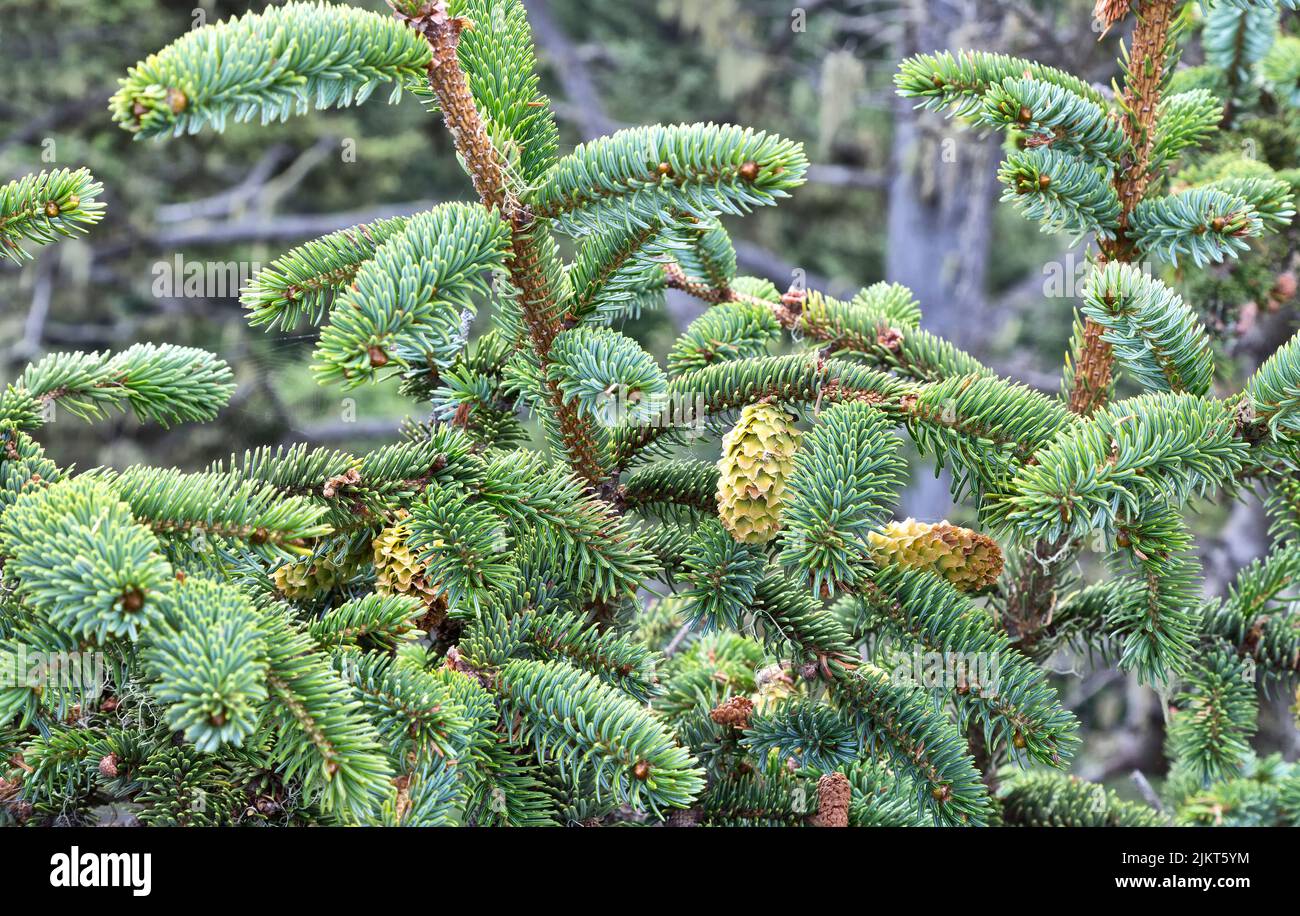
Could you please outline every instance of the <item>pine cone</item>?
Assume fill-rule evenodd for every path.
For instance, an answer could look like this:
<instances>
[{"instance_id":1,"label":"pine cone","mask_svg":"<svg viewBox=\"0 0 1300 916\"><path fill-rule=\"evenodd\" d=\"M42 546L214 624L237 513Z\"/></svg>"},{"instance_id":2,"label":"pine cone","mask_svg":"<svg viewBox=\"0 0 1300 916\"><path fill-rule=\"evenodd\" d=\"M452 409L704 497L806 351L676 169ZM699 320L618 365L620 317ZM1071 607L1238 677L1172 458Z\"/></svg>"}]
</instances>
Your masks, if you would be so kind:
<instances>
[{"instance_id":1,"label":"pine cone","mask_svg":"<svg viewBox=\"0 0 1300 916\"><path fill-rule=\"evenodd\" d=\"M376 576L376 590L383 594L400 594L418 596L428 605L438 604L439 591L435 584L428 582L425 575L426 569L406 544L411 531L405 519L409 516L404 512L399 515L396 524L381 531L372 541L373 559Z\"/></svg>"},{"instance_id":2,"label":"pine cone","mask_svg":"<svg viewBox=\"0 0 1300 916\"><path fill-rule=\"evenodd\" d=\"M754 702L748 698L741 696L733 696L719 704L710 711L710 718L716 723L742 730L749 727L750 719L754 711Z\"/></svg>"},{"instance_id":3,"label":"pine cone","mask_svg":"<svg viewBox=\"0 0 1300 916\"><path fill-rule=\"evenodd\" d=\"M849 813L852 797L852 788L845 774L833 771L820 777L817 788L818 800L818 811L807 820L810 825L816 827L849 827Z\"/></svg>"},{"instance_id":4,"label":"pine cone","mask_svg":"<svg viewBox=\"0 0 1300 916\"><path fill-rule=\"evenodd\" d=\"M908 519L902 522L892 523L880 532L870 532L868 538L873 557L878 564L894 564L916 569L929 569L941 575L961 591L980 591L992 585L1002 572L1003 558L998 544L986 535L944 522L933 525Z\"/></svg>"},{"instance_id":5,"label":"pine cone","mask_svg":"<svg viewBox=\"0 0 1300 916\"><path fill-rule=\"evenodd\" d=\"M276 588L289 599L306 598L332 588L339 583L342 571L336 564L324 559L313 561L306 559L298 562L285 564L275 570L273 577Z\"/></svg>"},{"instance_id":6,"label":"pine cone","mask_svg":"<svg viewBox=\"0 0 1300 916\"><path fill-rule=\"evenodd\" d=\"M118 756L112 752L100 758L98 765L98 770L101 775L106 778L114 778L119 775Z\"/></svg>"},{"instance_id":7,"label":"pine cone","mask_svg":"<svg viewBox=\"0 0 1300 916\"><path fill-rule=\"evenodd\" d=\"M763 543L772 539L778 531L781 500L801 433L793 425L794 417L778 405L761 403L745 406L735 426L723 439L723 454L718 466L720 474L717 493L719 512L722 522L736 540L745 543Z\"/></svg>"}]
</instances>

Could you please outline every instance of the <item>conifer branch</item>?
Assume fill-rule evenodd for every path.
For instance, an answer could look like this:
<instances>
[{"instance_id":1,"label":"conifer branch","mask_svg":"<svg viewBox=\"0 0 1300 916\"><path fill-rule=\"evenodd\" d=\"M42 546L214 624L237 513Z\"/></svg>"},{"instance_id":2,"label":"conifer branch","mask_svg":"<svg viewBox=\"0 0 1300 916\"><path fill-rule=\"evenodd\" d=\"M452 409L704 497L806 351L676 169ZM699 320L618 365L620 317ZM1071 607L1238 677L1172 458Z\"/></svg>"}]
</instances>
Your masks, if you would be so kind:
<instances>
[{"instance_id":1,"label":"conifer branch","mask_svg":"<svg viewBox=\"0 0 1300 916\"><path fill-rule=\"evenodd\" d=\"M200 351L142 344L118 354L57 354L23 370L0 394L0 679L28 653L104 652L108 697L76 685L0 684L0 753L17 768L0 775L0 820L92 822L106 802L124 800L149 824L555 825L636 822L792 825L1296 823L1300 784L1290 763L1251 753L1261 685L1291 687L1300 674L1299 356L1289 341L1234 394L1214 399L1212 340L1188 302L1132 263L1140 253L1191 267L1227 258L1294 217L1293 174L1226 153L1190 159L1222 117L1218 101L1287 107L1298 54L1278 28L1277 3L1209 5L1204 47L1242 73L1194 67L1167 80L1181 8L1177 0L1098 3L1103 25L1139 14L1118 104L1086 81L1036 62L977 52L923 54L902 64L898 92L924 106L1014 133L999 172L1005 199L1049 231L1097 238L1102 252L1085 281L1060 400L1005 379L921 325L920 305L906 288L881 282L847 299L736 274L736 252L718 217L772 204L802 182L808 164L798 143L733 125L689 124L624 129L560 156L521 0L392 0L398 20L301 1L194 31L131 71L113 104L120 123L139 137L354 103L387 81L441 111L479 199L325 235L278 258L243 293L252 323L283 328L322 321L317 375L350 386L392 374L429 417L403 424L402 441L360 454L302 446L256 449L196 473L144 466L73 473L32 438L60 405L91 419L118 407L163 424L214 417L234 388L226 364ZM1152 810L1030 765L1064 766L1078 745L1078 724L1051 687L1049 658L1061 649L1170 692L1169 777ZM1188 505L1262 484L1277 544L1234 579L1224 600L1203 598ZM0 193L0 242L42 244L88 223L95 205L85 172L23 178ZM925 462L950 470L964 525L887 518L904 476L898 436L906 433ZM613 323L659 303L674 288L710 305L670 348L667 369ZM490 301L494 327L469 342L471 316ZM1108 579L1076 560L1085 540L1106 560ZM1115 401L1117 363L1146 393ZM529 451L520 406L538 423L546 449ZM567 266L553 230L574 235L576 258ZM1257 123L1273 161L1274 124ZM722 434L711 459L697 439ZM1255 274L1200 282L1257 284Z\"/></svg>"},{"instance_id":2,"label":"conifer branch","mask_svg":"<svg viewBox=\"0 0 1300 916\"><path fill-rule=\"evenodd\" d=\"M395 14L426 39L432 52L428 70L429 85L443 112L444 120L484 207L497 211L510 226L512 255L508 267L516 297L535 351L545 371L552 343L559 330L559 293L552 266L554 262L553 244L544 230L510 190L504 165L485 127L457 53L459 39L469 20L450 14L445 0L436 0L416 7L415 0L400 0L394 4ZM604 478L604 465L589 422L580 417L573 406L566 404L554 382L544 382L569 459L578 475L593 485Z\"/></svg>"},{"instance_id":3,"label":"conifer branch","mask_svg":"<svg viewBox=\"0 0 1300 916\"><path fill-rule=\"evenodd\" d=\"M191 31L129 71L109 104L115 122L140 138L195 133L207 126L221 132L228 122L286 120L292 113L362 103L385 82L392 84L391 101L428 64L429 52L422 42L393 22L366 10L317 2L294 2Z\"/></svg>"},{"instance_id":4,"label":"conifer branch","mask_svg":"<svg viewBox=\"0 0 1300 916\"><path fill-rule=\"evenodd\" d=\"M60 237L74 237L102 219L106 205L97 199L104 189L85 168L74 171L64 169L27 176L0 186L0 251L13 262L20 263L33 257L20 243L48 244Z\"/></svg>"}]
</instances>

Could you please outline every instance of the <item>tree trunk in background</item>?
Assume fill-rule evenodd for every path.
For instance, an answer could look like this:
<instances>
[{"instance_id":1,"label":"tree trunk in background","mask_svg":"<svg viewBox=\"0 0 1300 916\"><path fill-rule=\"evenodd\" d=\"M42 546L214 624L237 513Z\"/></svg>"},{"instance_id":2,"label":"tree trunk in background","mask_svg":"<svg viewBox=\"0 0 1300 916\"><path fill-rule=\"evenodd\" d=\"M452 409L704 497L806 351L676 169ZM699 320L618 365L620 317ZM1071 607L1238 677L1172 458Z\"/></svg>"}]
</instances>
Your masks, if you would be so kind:
<instances>
[{"instance_id":1,"label":"tree trunk in background","mask_svg":"<svg viewBox=\"0 0 1300 916\"><path fill-rule=\"evenodd\" d=\"M997 136L982 137L933 113L916 111L909 100L898 98L896 104L888 199L887 279L910 287L921 303L924 327L979 355L990 339L997 316L990 315L986 291L999 146ZM906 22L898 56L975 46L995 48L1002 14L995 4L966 0L927 1L909 0L904 11ZM917 518L936 519L952 510L946 474L938 480L925 473L914 480L904 497L902 511Z\"/></svg>"}]
</instances>

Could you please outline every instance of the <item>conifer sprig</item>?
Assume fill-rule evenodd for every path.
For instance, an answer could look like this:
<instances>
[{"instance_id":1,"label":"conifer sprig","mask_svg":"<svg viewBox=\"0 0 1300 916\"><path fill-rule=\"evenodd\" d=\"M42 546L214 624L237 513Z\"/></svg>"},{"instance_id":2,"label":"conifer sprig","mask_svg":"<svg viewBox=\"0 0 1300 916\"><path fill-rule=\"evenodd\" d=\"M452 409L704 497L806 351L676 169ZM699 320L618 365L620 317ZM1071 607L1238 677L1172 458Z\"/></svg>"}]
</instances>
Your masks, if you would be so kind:
<instances>
[{"instance_id":1,"label":"conifer sprig","mask_svg":"<svg viewBox=\"0 0 1300 916\"><path fill-rule=\"evenodd\" d=\"M241 293L241 301L249 310L249 324L255 326L265 325L270 329L292 330L303 323L319 324L338 295L350 287L362 266L374 257L379 247L407 226L407 217L396 217L337 231L290 250L259 272Z\"/></svg>"},{"instance_id":2,"label":"conifer sprig","mask_svg":"<svg viewBox=\"0 0 1300 916\"><path fill-rule=\"evenodd\" d=\"M109 104L115 121L138 137L193 133L207 127L221 132L229 121L241 122L257 118L264 124L309 110L360 104L385 83L391 84L390 100L395 100L406 82L419 78L431 57L426 44L396 21L365 10L320 2L293 2L193 30L130 70Z\"/></svg>"},{"instance_id":3,"label":"conifer sprig","mask_svg":"<svg viewBox=\"0 0 1300 916\"><path fill-rule=\"evenodd\" d=\"M97 199L104 189L85 168L74 170L64 169L25 176L0 187L0 251L13 262L20 263L33 257L22 243L48 244L61 237L75 237L102 219L106 205Z\"/></svg>"},{"instance_id":4,"label":"conifer sprig","mask_svg":"<svg viewBox=\"0 0 1300 916\"><path fill-rule=\"evenodd\" d=\"M536 216L551 219L567 229L596 229L609 219L641 225L653 224L675 211L706 220L715 212L742 214L758 206L771 205L801 183L808 164L799 145L775 136L730 125L698 124L631 128L578 147L571 155L560 160L526 201Z\"/></svg>"},{"instance_id":5,"label":"conifer sprig","mask_svg":"<svg viewBox=\"0 0 1300 916\"><path fill-rule=\"evenodd\" d=\"M93 353L53 354L26 368L17 385L0 394L0 412L13 414L23 428L35 428L51 417L51 409L63 408L87 420L104 416L108 408L131 409L141 422L155 422L165 427L175 423L213 420L235 390L232 372L226 363L206 351L170 345L138 344L117 354Z\"/></svg>"},{"instance_id":6,"label":"conifer sprig","mask_svg":"<svg viewBox=\"0 0 1300 916\"><path fill-rule=\"evenodd\" d=\"M1122 262L1111 262L1092 272L1084 294L1083 313L1104 330L1103 338L1113 348L1115 357L1147 390L1185 392L1203 396L1209 393L1213 372L1213 356L1209 339L1196 313L1172 290L1159 281Z\"/></svg>"}]
</instances>

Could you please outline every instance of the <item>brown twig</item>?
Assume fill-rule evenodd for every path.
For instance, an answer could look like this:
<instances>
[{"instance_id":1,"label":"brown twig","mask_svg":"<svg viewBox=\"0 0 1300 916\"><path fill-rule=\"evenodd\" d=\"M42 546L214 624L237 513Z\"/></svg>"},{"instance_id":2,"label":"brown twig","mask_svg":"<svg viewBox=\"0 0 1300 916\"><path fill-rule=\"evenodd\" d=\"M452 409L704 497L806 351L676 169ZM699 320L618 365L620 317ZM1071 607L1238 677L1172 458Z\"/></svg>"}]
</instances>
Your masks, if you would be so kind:
<instances>
[{"instance_id":1,"label":"brown twig","mask_svg":"<svg viewBox=\"0 0 1300 916\"><path fill-rule=\"evenodd\" d=\"M438 100L447 128L484 206L496 211L510 224L512 256L508 267L527 329L542 366L544 379L551 345L561 329L556 296L544 263L534 218L510 190L505 165L491 141L458 59L457 44L461 32L474 26L468 20L450 15L444 0L425 3L417 12L407 13L395 7L395 16L426 38L434 54L428 69L429 86ZM578 476L594 487L603 477L599 448L589 423L562 395L555 382L544 380L571 467Z\"/></svg>"},{"instance_id":2,"label":"brown twig","mask_svg":"<svg viewBox=\"0 0 1300 916\"><path fill-rule=\"evenodd\" d=\"M1130 216L1145 194L1151 179L1151 155L1154 143L1156 118L1169 50L1169 41L1176 0L1141 0L1137 12L1138 21L1133 36L1124 88L1120 103L1125 113L1123 128L1130 144L1130 153L1115 175L1114 186L1121 204L1119 226L1114 239L1101 243L1103 260L1131 262L1136 252L1134 244L1127 231ZM1113 357L1112 347L1102 337L1103 329L1089 318L1085 324L1083 345L1076 368L1069 403L1070 410L1089 417L1104 404L1111 386Z\"/></svg>"},{"instance_id":3,"label":"brown twig","mask_svg":"<svg viewBox=\"0 0 1300 916\"><path fill-rule=\"evenodd\" d=\"M1116 238L1101 243L1101 259L1130 262L1137 251L1127 232L1130 216L1145 194L1151 179L1151 155L1154 143L1156 116L1166 69L1176 0L1140 0L1121 102L1125 115L1122 125L1130 144L1130 152L1115 173L1114 187L1122 205ZM1003 615L1004 624L1023 649L1032 650L1043 627L1050 623L1059 573L1074 560L1078 545L1064 539L1054 542L1040 541L1030 548L1018 576L1009 584ZM1068 400L1070 411L1089 417L1104 405L1112 385L1113 347L1103 338L1104 328L1088 318ZM1098 11L1108 26L1121 19L1119 3L1099 3Z\"/></svg>"}]
</instances>

